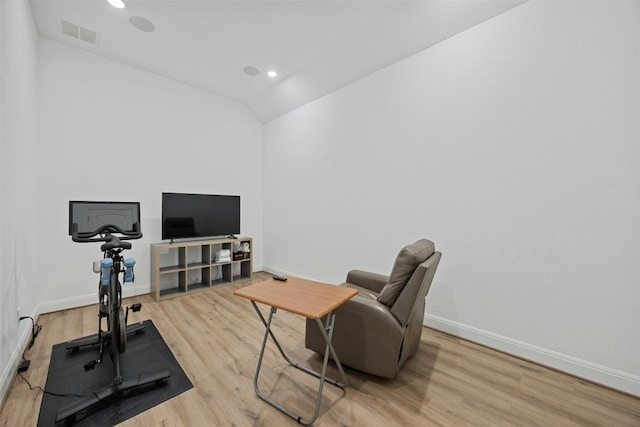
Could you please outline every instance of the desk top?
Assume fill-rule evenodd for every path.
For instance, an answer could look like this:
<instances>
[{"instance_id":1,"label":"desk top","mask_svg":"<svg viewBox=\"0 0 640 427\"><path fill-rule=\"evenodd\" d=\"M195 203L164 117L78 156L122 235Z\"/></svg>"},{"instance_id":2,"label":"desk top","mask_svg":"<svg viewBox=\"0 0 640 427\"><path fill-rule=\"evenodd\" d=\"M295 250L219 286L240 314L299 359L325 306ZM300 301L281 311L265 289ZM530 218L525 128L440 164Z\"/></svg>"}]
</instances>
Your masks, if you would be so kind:
<instances>
[{"instance_id":1,"label":"desk top","mask_svg":"<svg viewBox=\"0 0 640 427\"><path fill-rule=\"evenodd\" d=\"M343 304L357 294L357 290L314 281L290 277L286 282L271 279L235 290L232 294L300 315L310 319L319 319Z\"/></svg>"}]
</instances>

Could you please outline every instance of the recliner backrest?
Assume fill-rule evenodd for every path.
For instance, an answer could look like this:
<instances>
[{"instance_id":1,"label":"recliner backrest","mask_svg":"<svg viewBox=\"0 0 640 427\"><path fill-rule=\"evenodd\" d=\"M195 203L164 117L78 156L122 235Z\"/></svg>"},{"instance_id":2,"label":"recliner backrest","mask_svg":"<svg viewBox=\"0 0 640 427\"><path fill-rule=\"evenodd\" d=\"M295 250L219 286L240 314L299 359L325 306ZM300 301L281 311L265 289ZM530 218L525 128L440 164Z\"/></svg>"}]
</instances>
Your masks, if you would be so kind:
<instances>
[{"instance_id":1,"label":"recliner backrest","mask_svg":"<svg viewBox=\"0 0 640 427\"><path fill-rule=\"evenodd\" d=\"M435 246L433 242L427 239L421 239L413 243L402 248L399 252L395 260L393 267L386 284L378 294L377 301L382 303L390 307L394 305L397 298L413 275L418 265L423 262L431 256L435 250Z\"/></svg>"},{"instance_id":2,"label":"recliner backrest","mask_svg":"<svg viewBox=\"0 0 640 427\"><path fill-rule=\"evenodd\" d=\"M412 313L417 305L421 302L424 304L424 300L429 290L442 254L437 250L428 258L418 266L411 277L398 296L390 311L398 320L402 326L406 326L410 319Z\"/></svg>"}]
</instances>

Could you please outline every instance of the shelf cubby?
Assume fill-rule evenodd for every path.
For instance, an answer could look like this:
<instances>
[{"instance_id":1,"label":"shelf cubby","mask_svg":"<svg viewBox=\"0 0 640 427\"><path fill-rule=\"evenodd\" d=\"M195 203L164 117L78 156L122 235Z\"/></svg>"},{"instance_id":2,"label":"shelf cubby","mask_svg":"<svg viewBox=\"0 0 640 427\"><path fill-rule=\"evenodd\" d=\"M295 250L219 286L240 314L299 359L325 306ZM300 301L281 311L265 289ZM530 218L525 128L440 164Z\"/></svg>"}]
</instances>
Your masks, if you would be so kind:
<instances>
[{"instance_id":1,"label":"shelf cubby","mask_svg":"<svg viewBox=\"0 0 640 427\"><path fill-rule=\"evenodd\" d=\"M229 239L204 240L151 244L151 295L156 301L167 298L183 295L190 292L208 289L212 287L250 279L252 275L252 238ZM229 250L231 256L230 260L226 259L216 262L216 254L223 249ZM239 258L234 260L235 252Z\"/></svg>"}]
</instances>

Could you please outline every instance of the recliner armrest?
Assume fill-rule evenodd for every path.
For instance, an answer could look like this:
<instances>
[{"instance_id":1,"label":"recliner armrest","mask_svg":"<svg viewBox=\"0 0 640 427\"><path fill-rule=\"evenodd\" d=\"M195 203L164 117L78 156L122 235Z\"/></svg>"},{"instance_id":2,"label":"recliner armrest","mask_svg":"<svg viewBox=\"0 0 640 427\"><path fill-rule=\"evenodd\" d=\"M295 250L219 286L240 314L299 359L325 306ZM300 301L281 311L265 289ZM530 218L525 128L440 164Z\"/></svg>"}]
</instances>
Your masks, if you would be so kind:
<instances>
[{"instance_id":1,"label":"recliner armrest","mask_svg":"<svg viewBox=\"0 0 640 427\"><path fill-rule=\"evenodd\" d=\"M335 310L345 315L350 316L354 322L347 327L352 328L357 324L366 325L372 335L386 341L393 337L400 338L404 330L402 326L391 312L387 306L376 301L365 298L361 298L357 295ZM358 321L353 320L358 318Z\"/></svg>"},{"instance_id":2,"label":"recliner armrest","mask_svg":"<svg viewBox=\"0 0 640 427\"><path fill-rule=\"evenodd\" d=\"M389 277L385 275L358 270L352 270L348 272L346 282L351 283L370 290L374 292L379 293L389 280Z\"/></svg>"}]
</instances>

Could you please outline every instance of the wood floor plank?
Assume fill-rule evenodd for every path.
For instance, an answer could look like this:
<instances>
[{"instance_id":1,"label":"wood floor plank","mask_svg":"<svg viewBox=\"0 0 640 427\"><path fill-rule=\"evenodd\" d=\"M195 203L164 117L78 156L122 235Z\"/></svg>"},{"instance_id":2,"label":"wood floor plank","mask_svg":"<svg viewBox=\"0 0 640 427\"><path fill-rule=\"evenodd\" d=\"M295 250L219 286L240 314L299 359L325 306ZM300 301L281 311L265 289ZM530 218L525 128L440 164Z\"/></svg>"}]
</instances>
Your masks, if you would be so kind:
<instances>
[{"instance_id":1,"label":"wood floor plank","mask_svg":"<svg viewBox=\"0 0 640 427\"><path fill-rule=\"evenodd\" d=\"M408 361L394 380L377 378L346 368L350 386L345 390L326 384L316 426L546 426L640 426L640 399L493 350L428 328L423 328L419 352ZM149 295L130 298L126 303L143 302L142 312L128 314L130 323L151 319L194 385L192 389L121 424L125 426L300 426L296 422L260 400L254 393L253 378L264 329L249 301L232 295L234 289L271 277L264 273L256 273L251 281L224 286L156 303ZM41 315L38 322L43 328L33 348L25 354L32 364L24 376L34 387L45 385L52 345L97 332L97 309L95 305ZM259 383L262 391L303 415L310 417L314 408L317 379L287 365L271 342L266 351ZM36 426L43 393L36 388L32 389L17 375L0 410L0 426ZM281 344L291 358L319 370L322 363L321 357L304 348L304 318L279 310L274 318L273 328ZM336 379L340 376L337 368L330 363L328 374ZM269 308L260 307L266 317Z\"/></svg>"}]
</instances>

